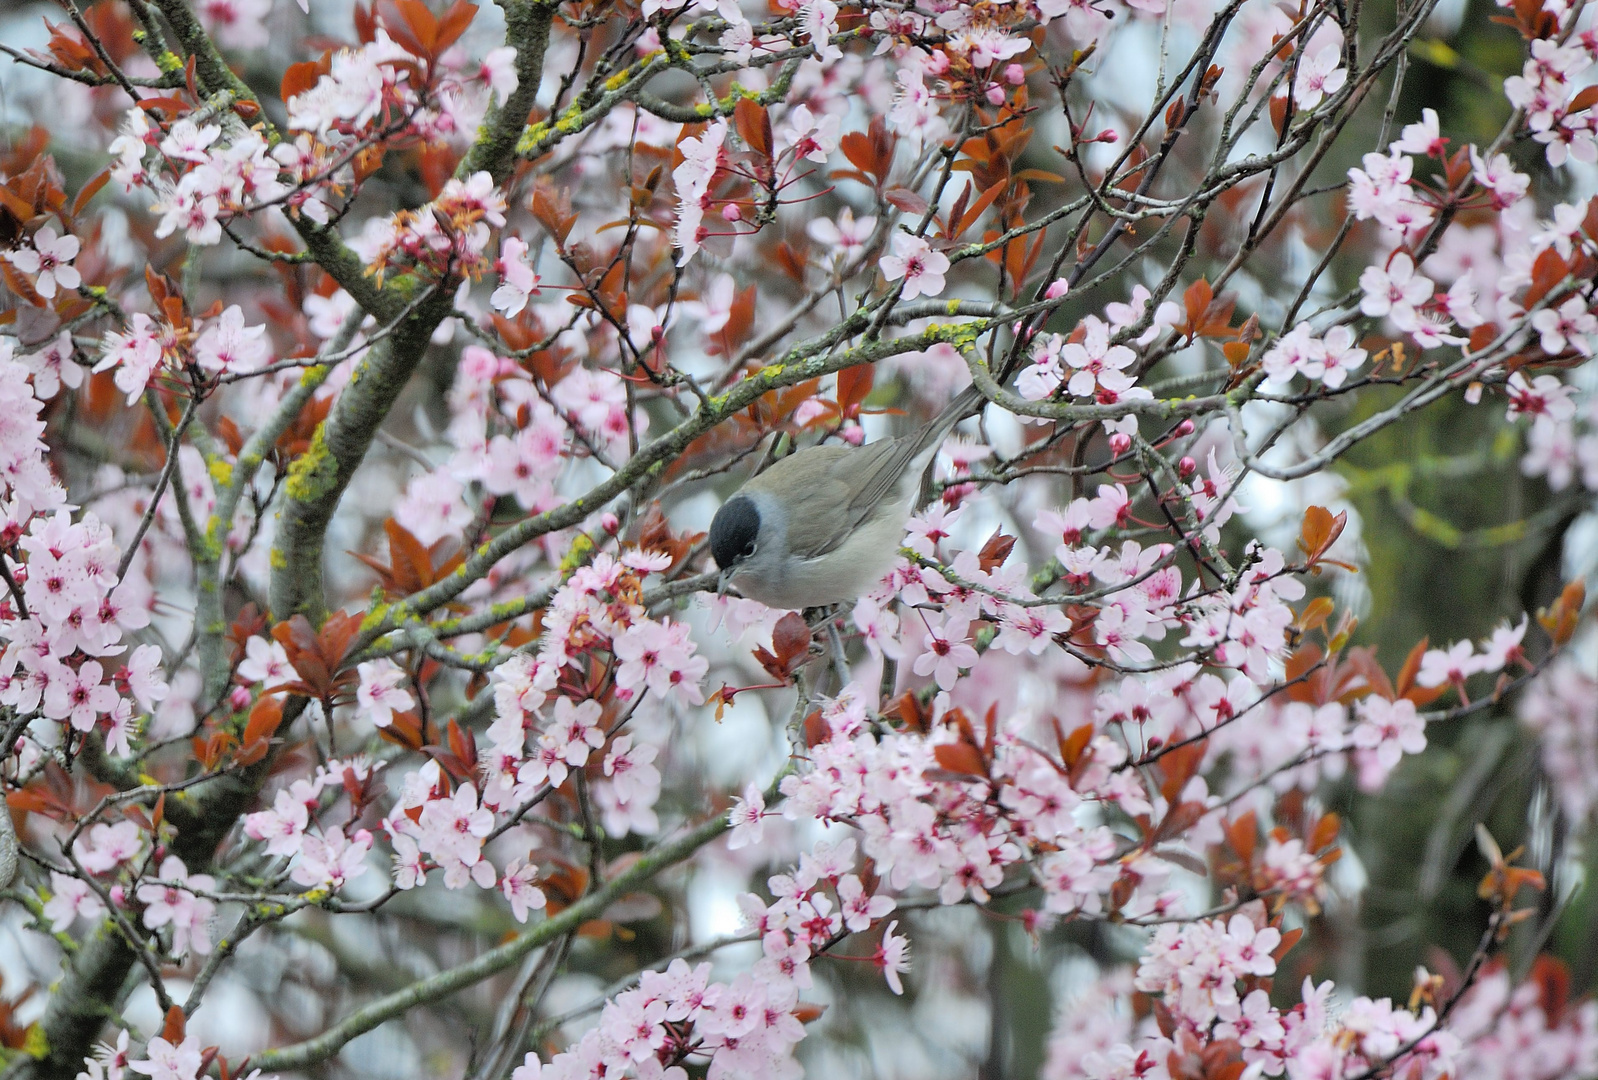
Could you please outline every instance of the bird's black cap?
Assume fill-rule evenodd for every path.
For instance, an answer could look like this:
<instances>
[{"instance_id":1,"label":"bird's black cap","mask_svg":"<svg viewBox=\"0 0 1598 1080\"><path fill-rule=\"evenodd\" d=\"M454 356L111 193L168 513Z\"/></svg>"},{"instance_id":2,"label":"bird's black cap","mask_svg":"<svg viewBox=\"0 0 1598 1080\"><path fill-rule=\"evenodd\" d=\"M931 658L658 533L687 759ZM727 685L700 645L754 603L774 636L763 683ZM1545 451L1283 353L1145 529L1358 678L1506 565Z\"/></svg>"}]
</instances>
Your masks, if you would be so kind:
<instances>
[{"instance_id":1,"label":"bird's black cap","mask_svg":"<svg viewBox=\"0 0 1598 1080\"><path fill-rule=\"evenodd\" d=\"M709 537L712 554L719 569L728 570L744 558L757 539L760 526L760 515L753 501L745 495L735 495L719 508L710 526Z\"/></svg>"}]
</instances>

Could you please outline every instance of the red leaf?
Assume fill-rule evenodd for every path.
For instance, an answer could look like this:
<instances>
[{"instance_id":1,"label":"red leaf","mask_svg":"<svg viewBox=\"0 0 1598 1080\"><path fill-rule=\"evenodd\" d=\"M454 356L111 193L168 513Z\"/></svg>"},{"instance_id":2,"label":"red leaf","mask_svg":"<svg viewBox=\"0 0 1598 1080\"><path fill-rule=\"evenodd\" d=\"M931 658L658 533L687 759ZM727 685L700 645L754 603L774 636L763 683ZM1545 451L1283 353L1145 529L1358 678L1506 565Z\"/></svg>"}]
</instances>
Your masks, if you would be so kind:
<instances>
[{"instance_id":1,"label":"red leaf","mask_svg":"<svg viewBox=\"0 0 1598 1080\"><path fill-rule=\"evenodd\" d=\"M1255 812L1250 810L1232 822L1223 824L1223 831L1229 844L1245 865L1251 865L1258 840L1258 824Z\"/></svg>"},{"instance_id":2,"label":"red leaf","mask_svg":"<svg viewBox=\"0 0 1598 1080\"><path fill-rule=\"evenodd\" d=\"M73 203L71 213L75 217L79 215L93 197L110 179L111 174L109 164L93 176L80 190Z\"/></svg>"},{"instance_id":3,"label":"red leaf","mask_svg":"<svg viewBox=\"0 0 1598 1080\"><path fill-rule=\"evenodd\" d=\"M869 395L873 386L875 368L869 364L863 364L841 370L837 376L837 393L838 403L845 416L851 416L857 414L859 407Z\"/></svg>"},{"instance_id":4,"label":"red leaf","mask_svg":"<svg viewBox=\"0 0 1598 1080\"><path fill-rule=\"evenodd\" d=\"M895 187L884 193L884 198L894 206L908 214L915 216L923 215L930 208L927 200L912 190L904 187Z\"/></svg>"},{"instance_id":5,"label":"red leaf","mask_svg":"<svg viewBox=\"0 0 1598 1080\"><path fill-rule=\"evenodd\" d=\"M182 1007L175 1004L167 1010L162 1031L162 1039L175 1046L183 1042L185 1037L186 1017Z\"/></svg>"},{"instance_id":6,"label":"red leaf","mask_svg":"<svg viewBox=\"0 0 1598 1080\"><path fill-rule=\"evenodd\" d=\"M777 680L786 681L808 656L812 636L809 628L802 616L796 612L790 612L779 621L773 631L773 651L769 652L760 646L753 650L753 654L762 667Z\"/></svg>"},{"instance_id":7,"label":"red leaf","mask_svg":"<svg viewBox=\"0 0 1598 1080\"><path fill-rule=\"evenodd\" d=\"M1016 537L1007 535L997 530L979 552L979 564L984 573L989 573L995 568L1003 564L1012 550L1016 542Z\"/></svg>"},{"instance_id":8,"label":"red leaf","mask_svg":"<svg viewBox=\"0 0 1598 1080\"><path fill-rule=\"evenodd\" d=\"M437 35L434 44L435 54L441 54L451 46L464 32L478 13L478 7L467 0L456 0L438 21Z\"/></svg>"},{"instance_id":9,"label":"red leaf","mask_svg":"<svg viewBox=\"0 0 1598 1080\"><path fill-rule=\"evenodd\" d=\"M1000 180L992 185L980 195L976 202L953 222L950 238L957 239L973 226L985 210L1008 188L1007 181Z\"/></svg>"},{"instance_id":10,"label":"red leaf","mask_svg":"<svg viewBox=\"0 0 1598 1080\"><path fill-rule=\"evenodd\" d=\"M1537 257L1532 268L1532 279L1521 301L1522 306L1528 311L1564 280L1569 270L1568 265L1555 248L1550 246Z\"/></svg>"},{"instance_id":11,"label":"red leaf","mask_svg":"<svg viewBox=\"0 0 1598 1080\"><path fill-rule=\"evenodd\" d=\"M461 760L474 769L479 761L474 732L460 727L456 720L452 719L448 723L447 736L450 749Z\"/></svg>"},{"instance_id":12,"label":"red leaf","mask_svg":"<svg viewBox=\"0 0 1598 1080\"><path fill-rule=\"evenodd\" d=\"M744 97L737 102L734 111L734 119L737 132L747 147L761 157L769 159L772 155L773 143L771 122L766 108L750 98Z\"/></svg>"},{"instance_id":13,"label":"red leaf","mask_svg":"<svg viewBox=\"0 0 1598 1080\"><path fill-rule=\"evenodd\" d=\"M280 97L286 103L295 96L311 89L317 84L325 70L322 61L308 61L291 64L285 71L280 82Z\"/></svg>"},{"instance_id":14,"label":"red leaf","mask_svg":"<svg viewBox=\"0 0 1598 1080\"><path fill-rule=\"evenodd\" d=\"M942 744L934 747L934 755L939 765L948 772L965 776L986 776L986 769L980 754L974 746L962 741L957 743Z\"/></svg>"},{"instance_id":15,"label":"red leaf","mask_svg":"<svg viewBox=\"0 0 1598 1080\"><path fill-rule=\"evenodd\" d=\"M1340 513L1334 517L1325 507L1311 506L1306 511L1303 518L1299 547L1307 557L1306 566L1313 566L1323 558L1326 552L1338 538L1347 524L1347 511Z\"/></svg>"},{"instance_id":16,"label":"red leaf","mask_svg":"<svg viewBox=\"0 0 1598 1080\"><path fill-rule=\"evenodd\" d=\"M1402 698L1412 687L1423 657L1429 645L1429 638L1423 636L1412 648L1402 666L1395 682L1396 693Z\"/></svg>"}]
</instances>

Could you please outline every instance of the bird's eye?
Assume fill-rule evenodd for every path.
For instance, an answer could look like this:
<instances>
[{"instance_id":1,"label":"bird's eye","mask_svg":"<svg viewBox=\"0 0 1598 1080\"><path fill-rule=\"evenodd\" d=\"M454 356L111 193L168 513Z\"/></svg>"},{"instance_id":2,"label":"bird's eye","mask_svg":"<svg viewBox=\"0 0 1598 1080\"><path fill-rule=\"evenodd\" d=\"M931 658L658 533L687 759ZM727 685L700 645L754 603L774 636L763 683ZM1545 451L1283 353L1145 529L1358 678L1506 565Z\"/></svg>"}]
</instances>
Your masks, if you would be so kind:
<instances>
[{"instance_id":1,"label":"bird's eye","mask_svg":"<svg viewBox=\"0 0 1598 1080\"><path fill-rule=\"evenodd\" d=\"M756 550L756 543L753 540L744 547L742 554L744 558L752 557Z\"/></svg>"}]
</instances>

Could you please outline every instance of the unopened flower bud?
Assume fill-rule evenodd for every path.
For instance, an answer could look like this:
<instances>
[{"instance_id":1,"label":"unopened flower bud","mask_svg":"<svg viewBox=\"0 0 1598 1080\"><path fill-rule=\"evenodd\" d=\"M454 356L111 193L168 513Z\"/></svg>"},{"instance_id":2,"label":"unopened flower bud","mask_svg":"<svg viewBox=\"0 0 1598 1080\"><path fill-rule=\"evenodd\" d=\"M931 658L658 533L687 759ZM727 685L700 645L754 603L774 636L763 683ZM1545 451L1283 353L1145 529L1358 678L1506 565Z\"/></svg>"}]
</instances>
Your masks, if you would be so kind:
<instances>
[{"instance_id":1,"label":"unopened flower bud","mask_svg":"<svg viewBox=\"0 0 1598 1080\"><path fill-rule=\"evenodd\" d=\"M600 520L601 528L608 534L614 536L619 531L620 523L616 514L607 511L601 515Z\"/></svg>"},{"instance_id":2,"label":"unopened flower bud","mask_svg":"<svg viewBox=\"0 0 1598 1080\"><path fill-rule=\"evenodd\" d=\"M1183 438L1192 434L1195 429L1195 424L1191 418L1186 418L1173 430L1172 437L1177 438Z\"/></svg>"},{"instance_id":3,"label":"unopened flower bud","mask_svg":"<svg viewBox=\"0 0 1598 1080\"><path fill-rule=\"evenodd\" d=\"M1183 479L1187 479L1196 473L1197 469L1197 462L1190 456L1184 456L1178 463L1177 467L1178 475Z\"/></svg>"},{"instance_id":4,"label":"unopened flower bud","mask_svg":"<svg viewBox=\"0 0 1598 1080\"><path fill-rule=\"evenodd\" d=\"M1051 300L1057 299L1066 295L1070 287L1069 281L1064 278L1059 278L1050 283L1045 292L1045 298Z\"/></svg>"},{"instance_id":5,"label":"unopened flower bud","mask_svg":"<svg viewBox=\"0 0 1598 1080\"><path fill-rule=\"evenodd\" d=\"M108 893L109 897L114 905L118 907L125 906L125 902L126 894L124 886L120 884L114 884L109 888Z\"/></svg>"},{"instance_id":6,"label":"unopened flower bud","mask_svg":"<svg viewBox=\"0 0 1598 1080\"><path fill-rule=\"evenodd\" d=\"M1010 63L1004 70L1004 77L1007 82L1014 86L1019 86L1025 81L1025 72L1022 66L1017 63Z\"/></svg>"},{"instance_id":7,"label":"unopened flower bud","mask_svg":"<svg viewBox=\"0 0 1598 1080\"><path fill-rule=\"evenodd\" d=\"M240 686L234 686L230 692L229 697L230 705L234 711L242 711L250 706L250 693L247 687Z\"/></svg>"},{"instance_id":8,"label":"unopened flower bud","mask_svg":"<svg viewBox=\"0 0 1598 1080\"><path fill-rule=\"evenodd\" d=\"M1125 433L1117 432L1110 436L1109 443L1112 454L1118 457L1124 454L1130 450L1132 443L1131 437Z\"/></svg>"},{"instance_id":9,"label":"unopened flower bud","mask_svg":"<svg viewBox=\"0 0 1598 1080\"><path fill-rule=\"evenodd\" d=\"M1095 141L1103 142L1107 144L1115 144L1118 140L1118 134L1112 129L1106 128L1100 132Z\"/></svg>"},{"instance_id":10,"label":"unopened flower bud","mask_svg":"<svg viewBox=\"0 0 1598 1080\"><path fill-rule=\"evenodd\" d=\"M721 215L724 220L730 223L737 222L742 219L742 214L736 203L728 203L722 208Z\"/></svg>"},{"instance_id":11,"label":"unopened flower bud","mask_svg":"<svg viewBox=\"0 0 1598 1080\"><path fill-rule=\"evenodd\" d=\"M1002 86L996 84L989 87L985 95L988 102L992 105L1001 105L1005 99L1005 92Z\"/></svg>"}]
</instances>

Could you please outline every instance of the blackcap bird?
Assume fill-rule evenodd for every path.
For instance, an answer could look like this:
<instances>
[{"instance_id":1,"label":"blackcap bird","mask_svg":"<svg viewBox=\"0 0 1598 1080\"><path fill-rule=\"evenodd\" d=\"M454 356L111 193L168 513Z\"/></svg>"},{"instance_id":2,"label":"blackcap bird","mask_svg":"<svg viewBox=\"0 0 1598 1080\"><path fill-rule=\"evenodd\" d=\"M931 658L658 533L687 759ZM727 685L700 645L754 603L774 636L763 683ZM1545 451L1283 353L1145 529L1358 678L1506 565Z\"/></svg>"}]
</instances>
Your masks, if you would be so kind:
<instances>
[{"instance_id":1,"label":"blackcap bird","mask_svg":"<svg viewBox=\"0 0 1598 1080\"><path fill-rule=\"evenodd\" d=\"M720 571L720 590L733 586L742 594L774 608L793 609L823 606L853 600L872 587L890 569L902 544L907 520L916 507L924 473L948 433L983 401L979 392L969 387L927 424L914 433L857 447L826 445L804 448L782 459L748 481L718 509L709 529L710 549Z\"/></svg>"}]
</instances>

